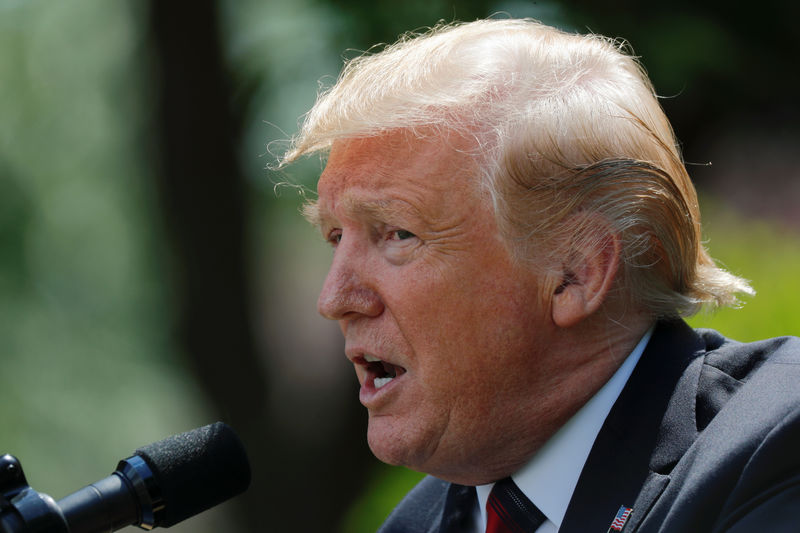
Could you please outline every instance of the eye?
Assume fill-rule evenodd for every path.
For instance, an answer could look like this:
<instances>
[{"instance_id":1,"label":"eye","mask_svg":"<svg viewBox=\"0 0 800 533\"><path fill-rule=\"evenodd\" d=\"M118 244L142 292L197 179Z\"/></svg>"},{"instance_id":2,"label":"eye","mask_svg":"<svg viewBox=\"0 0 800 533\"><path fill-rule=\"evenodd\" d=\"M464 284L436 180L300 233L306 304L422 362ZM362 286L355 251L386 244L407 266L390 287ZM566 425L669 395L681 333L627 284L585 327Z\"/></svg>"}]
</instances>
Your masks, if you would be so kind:
<instances>
[{"instance_id":1,"label":"eye","mask_svg":"<svg viewBox=\"0 0 800 533\"><path fill-rule=\"evenodd\" d=\"M342 230L337 228L330 231L327 236L326 239L328 243L335 247L335 246L339 244L342 238Z\"/></svg>"},{"instance_id":2,"label":"eye","mask_svg":"<svg viewBox=\"0 0 800 533\"><path fill-rule=\"evenodd\" d=\"M394 230L388 233L388 240L396 240L400 241L410 239L417 236L408 230L398 229L399 230Z\"/></svg>"}]
</instances>

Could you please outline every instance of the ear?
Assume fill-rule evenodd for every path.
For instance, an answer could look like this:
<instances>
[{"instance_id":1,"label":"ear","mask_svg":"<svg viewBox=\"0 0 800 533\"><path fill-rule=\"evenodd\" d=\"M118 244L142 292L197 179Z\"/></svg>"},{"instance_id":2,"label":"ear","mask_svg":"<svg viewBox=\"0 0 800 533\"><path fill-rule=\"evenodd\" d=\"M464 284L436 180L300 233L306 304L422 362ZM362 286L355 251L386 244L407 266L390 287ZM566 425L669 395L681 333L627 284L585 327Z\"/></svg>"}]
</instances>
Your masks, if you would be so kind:
<instances>
[{"instance_id":1,"label":"ear","mask_svg":"<svg viewBox=\"0 0 800 533\"><path fill-rule=\"evenodd\" d=\"M580 236L575 240L563 266L561 281L554 290L552 297L552 317L555 324L563 328L568 328L580 322L597 311L606 299L618 271L621 252L621 244L619 236L601 215L591 214L580 226Z\"/></svg>"}]
</instances>

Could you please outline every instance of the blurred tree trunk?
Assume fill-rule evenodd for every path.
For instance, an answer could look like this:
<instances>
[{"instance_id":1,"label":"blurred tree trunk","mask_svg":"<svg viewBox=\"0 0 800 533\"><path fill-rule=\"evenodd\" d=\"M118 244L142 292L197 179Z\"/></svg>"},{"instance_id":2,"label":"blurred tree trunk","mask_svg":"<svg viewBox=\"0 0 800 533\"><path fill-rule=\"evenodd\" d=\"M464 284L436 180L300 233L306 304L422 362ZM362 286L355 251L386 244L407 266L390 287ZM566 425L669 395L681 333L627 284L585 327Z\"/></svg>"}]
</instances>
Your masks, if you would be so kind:
<instances>
[{"instance_id":1,"label":"blurred tree trunk","mask_svg":"<svg viewBox=\"0 0 800 533\"><path fill-rule=\"evenodd\" d=\"M230 109L230 99L221 57L215 4L208 1L186 3L152 0L150 4L151 26L156 64L157 99L155 133L160 166L157 176L172 271L173 303L178 340L202 386L223 418L240 433L248 448L254 474L252 489L245 498L242 512L244 531L252 531L257 516L247 516L258 509L257 501L263 497L266 484L260 482L264 471L259 450L267 450L266 411L267 374L260 360L252 332L248 297L247 260L247 205L244 180L237 162L235 147L239 126Z\"/></svg>"},{"instance_id":2,"label":"blurred tree trunk","mask_svg":"<svg viewBox=\"0 0 800 533\"><path fill-rule=\"evenodd\" d=\"M234 510L241 520L241 530L251 533L271 531L333 531L358 491L369 456L365 446L352 446L354 439L364 442L363 414L357 411L344 413L334 434L322 435L310 442L296 442L280 428L268 403L267 354L256 343L250 297L256 293L248 277L248 190L234 149L241 130L239 117L244 104L234 110L222 51L216 2L208 0L188 3L151 0L149 4L157 103L154 135L160 166L156 172L170 253L178 336L192 368L220 415L241 434L250 455L254 482Z\"/></svg>"}]
</instances>

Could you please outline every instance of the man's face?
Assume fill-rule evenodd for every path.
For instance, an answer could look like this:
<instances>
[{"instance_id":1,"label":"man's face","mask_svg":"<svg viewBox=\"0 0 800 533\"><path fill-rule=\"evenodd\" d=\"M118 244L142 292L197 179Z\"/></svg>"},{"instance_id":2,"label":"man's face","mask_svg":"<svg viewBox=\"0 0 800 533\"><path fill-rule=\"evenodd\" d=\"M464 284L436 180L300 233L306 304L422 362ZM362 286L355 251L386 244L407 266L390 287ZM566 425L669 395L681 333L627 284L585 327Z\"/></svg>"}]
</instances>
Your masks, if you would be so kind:
<instances>
[{"instance_id":1,"label":"man's face","mask_svg":"<svg viewBox=\"0 0 800 533\"><path fill-rule=\"evenodd\" d=\"M486 466L499 469L509 453L523 456L515 461L525 460L552 432L546 420L537 425L548 410L547 393L556 387L563 371L553 356L546 357L554 331L539 275L513 262L499 235L489 201L476 185L475 169L454 140L421 139L400 133L387 136L336 142L318 184L320 229L336 251L318 302L320 314L338 321L345 338L345 353L354 366L361 386L360 399L369 412L368 442L376 456L388 463L404 465L448 479L481 482L464 476Z\"/></svg>"}]
</instances>

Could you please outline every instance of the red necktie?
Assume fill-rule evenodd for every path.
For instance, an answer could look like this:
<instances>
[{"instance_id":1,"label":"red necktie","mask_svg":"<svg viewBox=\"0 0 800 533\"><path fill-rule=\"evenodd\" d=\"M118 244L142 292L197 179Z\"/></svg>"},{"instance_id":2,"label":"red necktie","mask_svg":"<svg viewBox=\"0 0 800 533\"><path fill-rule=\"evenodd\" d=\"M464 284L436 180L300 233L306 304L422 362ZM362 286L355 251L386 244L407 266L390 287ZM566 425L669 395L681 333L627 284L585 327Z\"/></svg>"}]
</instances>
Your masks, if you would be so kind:
<instances>
[{"instance_id":1,"label":"red necktie","mask_svg":"<svg viewBox=\"0 0 800 533\"><path fill-rule=\"evenodd\" d=\"M497 481L491 491L486 505L487 511L487 524L486 533L534 533L546 519L543 513L524 495L510 477Z\"/></svg>"}]
</instances>

